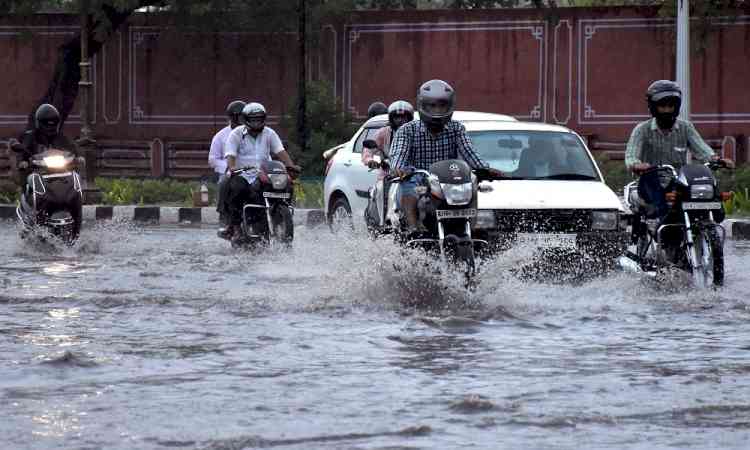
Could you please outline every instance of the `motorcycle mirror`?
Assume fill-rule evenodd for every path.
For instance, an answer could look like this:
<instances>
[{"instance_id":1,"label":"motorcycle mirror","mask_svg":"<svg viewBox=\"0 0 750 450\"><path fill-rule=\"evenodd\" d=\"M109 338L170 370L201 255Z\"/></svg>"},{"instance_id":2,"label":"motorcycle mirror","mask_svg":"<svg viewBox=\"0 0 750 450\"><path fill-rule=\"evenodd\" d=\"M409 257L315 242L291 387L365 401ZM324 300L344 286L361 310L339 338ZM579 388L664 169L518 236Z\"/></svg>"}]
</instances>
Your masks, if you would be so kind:
<instances>
[{"instance_id":1,"label":"motorcycle mirror","mask_svg":"<svg viewBox=\"0 0 750 450\"><path fill-rule=\"evenodd\" d=\"M377 149L377 144L374 140L370 139L368 139L363 142L363 147L368 149L373 150Z\"/></svg>"}]
</instances>

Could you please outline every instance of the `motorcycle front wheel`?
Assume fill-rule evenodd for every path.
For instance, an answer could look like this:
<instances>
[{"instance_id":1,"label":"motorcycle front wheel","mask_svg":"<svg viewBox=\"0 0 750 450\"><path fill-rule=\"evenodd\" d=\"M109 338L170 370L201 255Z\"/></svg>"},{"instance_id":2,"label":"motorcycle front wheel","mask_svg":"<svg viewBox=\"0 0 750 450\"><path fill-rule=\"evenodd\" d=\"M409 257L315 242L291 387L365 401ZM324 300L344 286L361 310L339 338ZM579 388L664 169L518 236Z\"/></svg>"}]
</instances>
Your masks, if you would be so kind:
<instances>
[{"instance_id":1,"label":"motorcycle front wheel","mask_svg":"<svg viewBox=\"0 0 750 450\"><path fill-rule=\"evenodd\" d=\"M698 267L693 267L693 275L697 283L703 287L723 285L724 279L724 266L723 243L721 238L715 227L710 227L706 228L701 228L695 236L695 250L698 263Z\"/></svg>"},{"instance_id":2,"label":"motorcycle front wheel","mask_svg":"<svg viewBox=\"0 0 750 450\"><path fill-rule=\"evenodd\" d=\"M290 244L293 240L294 236L293 218L290 209L285 205L279 205L274 210L272 214L272 218L274 234L279 241L286 244Z\"/></svg>"}]
</instances>

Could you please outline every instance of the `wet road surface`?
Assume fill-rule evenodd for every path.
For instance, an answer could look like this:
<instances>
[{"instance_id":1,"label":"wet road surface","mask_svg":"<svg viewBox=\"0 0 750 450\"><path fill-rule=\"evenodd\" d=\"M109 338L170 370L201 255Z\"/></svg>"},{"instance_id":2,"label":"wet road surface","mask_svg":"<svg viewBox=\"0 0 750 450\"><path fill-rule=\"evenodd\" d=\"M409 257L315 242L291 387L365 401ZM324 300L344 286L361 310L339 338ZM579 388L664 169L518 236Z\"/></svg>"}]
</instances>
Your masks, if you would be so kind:
<instances>
[{"instance_id":1,"label":"wet road surface","mask_svg":"<svg viewBox=\"0 0 750 450\"><path fill-rule=\"evenodd\" d=\"M483 265L476 291L466 292L449 272L424 281L422 260L401 255L389 242L334 236L322 230L298 229L294 249L252 254L235 252L209 228L144 228L121 223L86 228L76 247L54 251L19 242L13 224L0 226L0 449L255 449L486 449L505 448L572 449L748 448L750 433L750 249L727 244L727 286L716 291L681 286L659 287L632 274L619 273L572 286L519 281L511 272L526 256L522 250ZM405 297L437 298L449 306L442 311L413 311L401 305Z\"/></svg>"}]
</instances>

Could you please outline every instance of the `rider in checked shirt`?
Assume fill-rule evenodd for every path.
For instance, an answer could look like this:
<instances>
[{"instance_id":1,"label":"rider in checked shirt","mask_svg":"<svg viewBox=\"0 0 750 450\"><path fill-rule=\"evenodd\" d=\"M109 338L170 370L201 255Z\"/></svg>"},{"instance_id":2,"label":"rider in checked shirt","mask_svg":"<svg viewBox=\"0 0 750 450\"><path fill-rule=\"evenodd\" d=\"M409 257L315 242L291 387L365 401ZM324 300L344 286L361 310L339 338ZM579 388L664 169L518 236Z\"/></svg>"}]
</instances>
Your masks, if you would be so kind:
<instances>
[{"instance_id":1,"label":"rider in checked shirt","mask_svg":"<svg viewBox=\"0 0 750 450\"><path fill-rule=\"evenodd\" d=\"M391 158L393 170L397 176L403 177L418 169L427 170L433 163L449 159L463 159L473 169L487 168L491 176L502 177L501 172L488 166L476 153L467 135L464 125L451 119L455 108L455 90L443 80L431 80L424 83L419 89L417 97L417 107L420 115L419 119L402 125L395 134L391 146ZM406 217L410 233L417 234L424 232L418 220L416 186L418 181L413 177L400 185L398 202Z\"/></svg>"}]
</instances>

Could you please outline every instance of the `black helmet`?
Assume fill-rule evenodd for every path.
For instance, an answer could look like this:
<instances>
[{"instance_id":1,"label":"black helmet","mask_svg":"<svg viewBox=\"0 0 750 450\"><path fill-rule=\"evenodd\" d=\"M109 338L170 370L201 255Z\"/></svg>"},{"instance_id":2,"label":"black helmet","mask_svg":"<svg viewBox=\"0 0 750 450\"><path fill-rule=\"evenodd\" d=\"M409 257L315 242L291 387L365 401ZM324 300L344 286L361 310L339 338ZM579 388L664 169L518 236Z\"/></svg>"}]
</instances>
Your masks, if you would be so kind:
<instances>
[{"instance_id":1,"label":"black helmet","mask_svg":"<svg viewBox=\"0 0 750 450\"><path fill-rule=\"evenodd\" d=\"M646 92L646 97L649 110L652 116L656 118L659 127L667 129L672 127L679 114L682 100L682 94L680 86L675 82L668 80L656 80L648 88ZM671 103L674 107L674 111L670 113L659 113L656 105L663 105Z\"/></svg>"},{"instance_id":2,"label":"black helmet","mask_svg":"<svg viewBox=\"0 0 750 450\"><path fill-rule=\"evenodd\" d=\"M449 84L441 80L431 80L426 82L419 88L417 96L417 105L420 115L420 119L428 125L435 126L443 126L451 120L455 105L455 91Z\"/></svg>"},{"instance_id":3,"label":"black helmet","mask_svg":"<svg viewBox=\"0 0 750 450\"><path fill-rule=\"evenodd\" d=\"M388 108L388 118L391 128L395 131L402 125L413 120L414 112L414 107L408 102L403 100L399 100L392 103Z\"/></svg>"},{"instance_id":4,"label":"black helmet","mask_svg":"<svg viewBox=\"0 0 750 450\"><path fill-rule=\"evenodd\" d=\"M229 103L225 111L227 116L230 120L233 128L241 123L241 116L243 108L246 106L246 103L240 100L236 100Z\"/></svg>"},{"instance_id":5,"label":"black helmet","mask_svg":"<svg viewBox=\"0 0 750 450\"><path fill-rule=\"evenodd\" d=\"M368 111L367 113L368 119L378 115L384 114L388 113L388 107L382 102L378 101L373 103L368 107Z\"/></svg>"},{"instance_id":6,"label":"black helmet","mask_svg":"<svg viewBox=\"0 0 750 450\"><path fill-rule=\"evenodd\" d=\"M48 136L53 136L59 133L60 121L60 115L57 109L53 105L44 103L38 107L35 113L35 125L36 129L41 131L44 134Z\"/></svg>"},{"instance_id":7,"label":"black helmet","mask_svg":"<svg viewBox=\"0 0 750 450\"><path fill-rule=\"evenodd\" d=\"M250 130L258 132L264 129L267 115L265 107L261 104L256 102L246 104L242 111L242 117L246 125Z\"/></svg>"}]
</instances>

